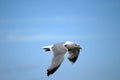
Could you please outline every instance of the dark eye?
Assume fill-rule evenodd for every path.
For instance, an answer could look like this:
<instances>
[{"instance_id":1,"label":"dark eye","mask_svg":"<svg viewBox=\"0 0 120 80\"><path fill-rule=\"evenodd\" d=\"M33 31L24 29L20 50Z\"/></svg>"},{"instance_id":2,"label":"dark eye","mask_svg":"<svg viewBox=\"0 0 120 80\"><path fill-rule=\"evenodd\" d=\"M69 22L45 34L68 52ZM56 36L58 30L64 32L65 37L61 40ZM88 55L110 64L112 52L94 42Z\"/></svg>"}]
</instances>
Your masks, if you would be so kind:
<instances>
[{"instance_id":1,"label":"dark eye","mask_svg":"<svg viewBox=\"0 0 120 80\"><path fill-rule=\"evenodd\" d=\"M63 45L66 47L67 47L67 45Z\"/></svg>"},{"instance_id":2,"label":"dark eye","mask_svg":"<svg viewBox=\"0 0 120 80\"><path fill-rule=\"evenodd\" d=\"M77 44L74 45L77 46Z\"/></svg>"}]
</instances>

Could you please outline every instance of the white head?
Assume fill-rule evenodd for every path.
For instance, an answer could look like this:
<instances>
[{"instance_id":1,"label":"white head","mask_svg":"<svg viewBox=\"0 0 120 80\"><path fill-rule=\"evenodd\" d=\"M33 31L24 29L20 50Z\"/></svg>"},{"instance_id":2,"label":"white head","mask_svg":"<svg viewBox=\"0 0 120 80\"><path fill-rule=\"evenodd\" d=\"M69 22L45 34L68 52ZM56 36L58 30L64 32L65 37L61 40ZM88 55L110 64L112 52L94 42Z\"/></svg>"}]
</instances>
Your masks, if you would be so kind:
<instances>
[{"instance_id":1,"label":"white head","mask_svg":"<svg viewBox=\"0 0 120 80\"><path fill-rule=\"evenodd\" d=\"M77 48L82 49L79 44L78 46L76 43L70 41L66 41L64 45L66 48L71 49Z\"/></svg>"}]
</instances>

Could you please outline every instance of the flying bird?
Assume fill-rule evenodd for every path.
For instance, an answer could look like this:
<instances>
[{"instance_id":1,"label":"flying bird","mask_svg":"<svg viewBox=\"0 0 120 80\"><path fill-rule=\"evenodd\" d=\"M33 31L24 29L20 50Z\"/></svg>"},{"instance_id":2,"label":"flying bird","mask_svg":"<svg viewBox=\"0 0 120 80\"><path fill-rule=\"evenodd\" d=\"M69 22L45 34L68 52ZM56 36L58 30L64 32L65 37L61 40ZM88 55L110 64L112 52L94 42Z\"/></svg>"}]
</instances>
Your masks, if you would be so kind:
<instances>
[{"instance_id":1,"label":"flying bird","mask_svg":"<svg viewBox=\"0 0 120 80\"><path fill-rule=\"evenodd\" d=\"M82 48L80 47L81 46L75 43L70 41L65 41L67 42L62 42L58 43L48 46L41 47L46 51L50 51L54 54L53 55L52 61L50 66L47 70L47 76L48 76L54 73L60 66L64 59L64 55L68 52L69 56L68 58L70 62L75 63L79 55L80 51Z\"/></svg>"}]
</instances>

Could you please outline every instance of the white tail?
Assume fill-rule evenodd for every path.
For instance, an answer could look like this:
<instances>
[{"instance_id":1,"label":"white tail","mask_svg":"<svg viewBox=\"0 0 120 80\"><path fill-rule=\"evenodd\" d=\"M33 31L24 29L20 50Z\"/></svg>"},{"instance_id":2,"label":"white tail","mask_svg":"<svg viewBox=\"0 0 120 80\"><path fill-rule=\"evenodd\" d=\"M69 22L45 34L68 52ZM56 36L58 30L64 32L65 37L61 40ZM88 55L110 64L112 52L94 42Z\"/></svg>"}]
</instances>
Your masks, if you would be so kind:
<instances>
[{"instance_id":1,"label":"white tail","mask_svg":"<svg viewBox=\"0 0 120 80\"><path fill-rule=\"evenodd\" d=\"M49 45L51 46L47 46L41 47L46 51L50 51L52 46L54 45Z\"/></svg>"}]
</instances>

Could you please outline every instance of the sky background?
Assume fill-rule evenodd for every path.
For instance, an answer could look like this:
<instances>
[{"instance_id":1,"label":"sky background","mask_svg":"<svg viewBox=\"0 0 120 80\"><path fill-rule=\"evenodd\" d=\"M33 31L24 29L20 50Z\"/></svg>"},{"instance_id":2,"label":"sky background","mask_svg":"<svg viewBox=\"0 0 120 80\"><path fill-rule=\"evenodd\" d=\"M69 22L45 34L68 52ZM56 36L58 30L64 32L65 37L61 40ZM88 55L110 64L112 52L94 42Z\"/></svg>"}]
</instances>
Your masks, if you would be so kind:
<instances>
[{"instance_id":1,"label":"sky background","mask_svg":"<svg viewBox=\"0 0 120 80\"><path fill-rule=\"evenodd\" d=\"M120 80L120 46L119 48L120 42L120 0L0 0L0 80ZM46 52L40 47L44 46L49 45L60 42L67 41L65 40L73 41L81 45L82 48L81 53L78 59L74 65L70 63L67 58L68 56L67 54L64 61L60 67L54 74L49 77L46 76L46 71L50 64L52 56L50 52Z\"/></svg>"}]
</instances>

